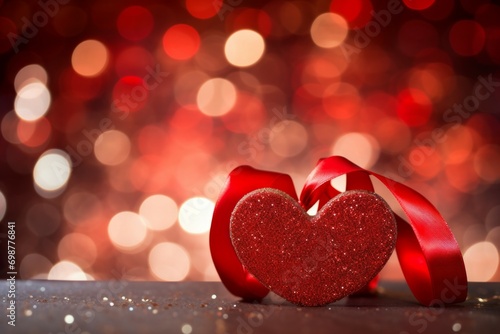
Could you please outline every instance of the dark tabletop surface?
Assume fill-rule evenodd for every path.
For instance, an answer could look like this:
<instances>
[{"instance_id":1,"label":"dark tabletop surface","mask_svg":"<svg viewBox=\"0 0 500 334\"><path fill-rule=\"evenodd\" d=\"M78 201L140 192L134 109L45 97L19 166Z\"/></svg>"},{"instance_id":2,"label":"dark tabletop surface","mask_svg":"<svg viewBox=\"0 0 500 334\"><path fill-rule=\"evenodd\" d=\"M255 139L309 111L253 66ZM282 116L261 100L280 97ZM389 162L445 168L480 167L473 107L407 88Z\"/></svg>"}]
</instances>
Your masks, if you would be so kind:
<instances>
[{"instance_id":1,"label":"dark tabletop surface","mask_svg":"<svg viewBox=\"0 0 500 334\"><path fill-rule=\"evenodd\" d=\"M367 333L372 332L393 333L498 333L500 326L500 283L470 283L468 300L461 304L444 307L427 308L416 303L405 283L381 282L377 295L344 299L328 306L310 308L291 305L265 304L243 302L227 292L220 282L182 282L178 283L110 281L78 282L54 281L17 281L15 287L15 299L9 297L9 283L2 284L0 288L3 314L0 326L0 333L76 333L80 334L95 333L253 333ZM12 308L8 309L11 300L15 300L15 327L8 324Z\"/></svg>"}]
</instances>

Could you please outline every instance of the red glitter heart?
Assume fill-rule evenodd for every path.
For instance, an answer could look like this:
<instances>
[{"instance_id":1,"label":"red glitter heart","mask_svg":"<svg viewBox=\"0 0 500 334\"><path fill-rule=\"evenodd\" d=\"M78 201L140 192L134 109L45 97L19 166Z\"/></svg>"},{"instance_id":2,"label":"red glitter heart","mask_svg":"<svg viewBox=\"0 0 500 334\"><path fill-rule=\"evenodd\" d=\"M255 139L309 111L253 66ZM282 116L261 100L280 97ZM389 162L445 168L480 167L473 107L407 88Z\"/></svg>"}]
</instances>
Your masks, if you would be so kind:
<instances>
[{"instance_id":1,"label":"red glitter heart","mask_svg":"<svg viewBox=\"0 0 500 334\"><path fill-rule=\"evenodd\" d=\"M385 264L394 250L397 233L395 218L385 201L377 195L366 191L346 191L327 202L315 216L309 216L297 202L284 192L269 188L263 188L249 193L240 200L232 212L230 224L230 232L232 243L241 262L258 280L270 290L293 303L306 306L316 306L328 304L356 292L373 279Z\"/></svg>"}]
</instances>

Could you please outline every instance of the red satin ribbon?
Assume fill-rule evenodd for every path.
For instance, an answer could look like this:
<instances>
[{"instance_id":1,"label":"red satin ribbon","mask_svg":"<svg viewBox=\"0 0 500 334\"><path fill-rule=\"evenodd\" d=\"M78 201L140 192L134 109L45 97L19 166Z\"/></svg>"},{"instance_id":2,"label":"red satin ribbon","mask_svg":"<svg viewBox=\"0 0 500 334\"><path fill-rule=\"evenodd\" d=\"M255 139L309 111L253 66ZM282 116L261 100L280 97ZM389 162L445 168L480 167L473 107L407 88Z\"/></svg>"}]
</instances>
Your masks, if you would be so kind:
<instances>
[{"instance_id":1,"label":"red satin ribbon","mask_svg":"<svg viewBox=\"0 0 500 334\"><path fill-rule=\"evenodd\" d=\"M362 189L374 191L369 175L376 177L391 191L408 218L408 222L396 215L398 231L396 250L401 267L407 283L417 300L424 305L448 304L465 301L467 294L467 279L462 256L457 243L444 219L430 202L417 192L402 184L359 167L343 157L333 156L319 161L317 166L308 177L302 190L299 203L307 210L319 201L319 209L332 198L340 193L331 186L330 180L345 174L347 179L346 190ZM210 249L215 266L223 283L231 293L245 299L262 299L269 291L243 267L237 256L231 242L229 232L230 216L237 202L248 192L265 187L279 189L297 199L292 180L287 174L256 170L248 166L241 166L231 172L215 206L210 234ZM376 286L377 280L373 279L364 290L368 290Z\"/></svg>"}]
</instances>

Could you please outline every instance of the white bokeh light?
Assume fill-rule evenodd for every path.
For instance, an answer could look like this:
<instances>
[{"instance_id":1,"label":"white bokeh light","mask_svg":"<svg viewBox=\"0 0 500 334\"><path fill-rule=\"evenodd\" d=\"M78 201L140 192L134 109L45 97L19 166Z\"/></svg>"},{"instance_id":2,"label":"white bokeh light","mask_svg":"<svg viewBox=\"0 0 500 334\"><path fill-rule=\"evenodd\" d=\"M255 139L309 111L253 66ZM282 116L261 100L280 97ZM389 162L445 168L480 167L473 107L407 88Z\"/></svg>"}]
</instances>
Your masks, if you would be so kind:
<instances>
[{"instance_id":1,"label":"white bokeh light","mask_svg":"<svg viewBox=\"0 0 500 334\"><path fill-rule=\"evenodd\" d=\"M14 110L19 118L26 121L36 121L45 115L49 108L51 101L50 92L44 84L40 82L33 82L22 87L19 91L15 99L14 106Z\"/></svg>"},{"instance_id":2,"label":"white bokeh light","mask_svg":"<svg viewBox=\"0 0 500 334\"><path fill-rule=\"evenodd\" d=\"M208 232L210 229L212 217L215 205L211 200L203 197L194 197L185 201L181 206L179 210L179 224L183 230L191 234L202 234Z\"/></svg>"},{"instance_id":3,"label":"white bokeh light","mask_svg":"<svg viewBox=\"0 0 500 334\"><path fill-rule=\"evenodd\" d=\"M181 246L175 243L167 242L163 242L154 246L149 253L149 264L152 274L159 279L166 281L180 281L186 278L190 269L190 257L186 250Z\"/></svg>"},{"instance_id":4,"label":"white bokeh light","mask_svg":"<svg viewBox=\"0 0 500 334\"><path fill-rule=\"evenodd\" d=\"M42 191L51 192L56 191L64 187L67 183L71 174L71 162L69 156L63 151L56 149L51 149L42 154L35 165L33 172L33 178L36 186L40 188Z\"/></svg>"},{"instance_id":5,"label":"white bokeh light","mask_svg":"<svg viewBox=\"0 0 500 334\"><path fill-rule=\"evenodd\" d=\"M247 67L256 63L262 56L265 50L265 43L263 37L258 32L248 29L244 29L234 32L227 40L225 46L225 55L227 59L232 65L240 67Z\"/></svg>"},{"instance_id":6,"label":"white bokeh light","mask_svg":"<svg viewBox=\"0 0 500 334\"><path fill-rule=\"evenodd\" d=\"M114 216L111 219L108 226L108 234L111 241L119 250L132 251L138 248L144 241L147 235L147 230L146 223L140 215L134 212L126 211L118 213Z\"/></svg>"},{"instance_id":7,"label":"white bokeh light","mask_svg":"<svg viewBox=\"0 0 500 334\"><path fill-rule=\"evenodd\" d=\"M332 155L337 155L345 157L363 168L371 168L378 160L380 152L380 146L374 137L369 134L365 133L350 132L342 135L337 139L332 148Z\"/></svg>"},{"instance_id":8,"label":"white bokeh light","mask_svg":"<svg viewBox=\"0 0 500 334\"><path fill-rule=\"evenodd\" d=\"M481 282L488 281L495 275L499 265L499 254L497 249L493 243L486 241L478 242L469 247L465 252L463 256L465 265L467 270L467 276L469 281L477 281Z\"/></svg>"},{"instance_id":9,"label":"white bokeh light","mask_svg":"<svg viewBox=\"0 0 500 334\"><path fill-rule=\"evenodd\" d=\"M221 78L212 78L203 83L200 87L197 94L197 105L201 112L209 116L221 116L229 112L235 104L237 99L237 92L235 86L228 80Z\"/></svg>"},{"instance_id":10,"label":"white bokeh light","mask_svg":"<svg viewBox=\"0 0 500 334\"><path fill-rule=\"evenodd\" d=\"M60 261L53 266L49 272L48 277L49 280L88 280L92 278L88 275L83 271L80 267L74 263L70 261Z\"/></svg>"},{"instance_id":11,"label":"white bokeh light","mask_svg":"<svg viewBox=\"0 0 500 334\"><path fill-rule=\"evenodd\" d=\"M164 230L172 226L177 221L178 209L176 202L168 196L158 194L150 196L142 202L139 210L139 214L144 217L148 228L152 230Z\"/></svg>"}]
</instances>

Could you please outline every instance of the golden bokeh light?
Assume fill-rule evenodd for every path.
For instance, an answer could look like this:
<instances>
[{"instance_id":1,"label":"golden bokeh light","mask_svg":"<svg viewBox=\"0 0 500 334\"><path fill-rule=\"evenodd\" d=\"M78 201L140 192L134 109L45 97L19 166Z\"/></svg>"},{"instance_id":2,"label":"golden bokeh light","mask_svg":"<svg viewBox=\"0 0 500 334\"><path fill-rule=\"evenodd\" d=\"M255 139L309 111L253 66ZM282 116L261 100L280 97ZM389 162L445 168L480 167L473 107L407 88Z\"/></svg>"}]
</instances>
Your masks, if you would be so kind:
<instances>
[{"instance_id":1,"label":"golden bokeh light","mask_svg":"<svg viewBox=\"0 0 500 334\"><path fill-rule=\"evenodd\" d=\"M371 168L377 161L379 157L379 145L375 138L369 134L352 132L343 135L338 138L332 147L331 154L343 156L363 168Z\"/></svg>"},{"instance_id":2,"label":"golden bokeh light","mask_svg":"<svg viewBox=\"0 0 500 334\"><path fill-rule=\"evenodd\" d=\"M106 47L102 42L95 40L87 40L82 42L74 49L71 60L74 71L84 77L92 77L100 75L105 70L109 60L109 53Z\"/></svg>"},{"instance_id":3,"label":"golden bokeh light","mask_svg":"<svg viewBox=\"0 0 500 334\"><path fill-rule=\"evenodd\" d=\"M14 80L14 84L15 90L19 93L21 89L25 86L29 84L38 82L44 85L47 85L48 78L48 74L46 70L42 66L38 64L32 64L24 67L17 73Z\"/></svg>"},{"instance_id":4,"label":"golden bokeh light","mask_svg":"<svg viewBox=\"0 0 500 334\"><path fill-rule=\"evenodd\" d=\"M269 137L269 144L273 152L282 157L292 157L298 155L306 148L308 141L308 133L304 126L298 122L285 120L278 123L271 129Z\"/></svg>"},{"instance_id":5,"label":"golden bokeh light","mask_svg":"<svg viewBox=\"0 0 500 334\"><path fill-rule=\"evenodd\" d=\"M256 64L265 52L265 43L263 37L258 32L247 29L243 29L235 32L227 39L224 50L228 62L233 65L239 67L247 67Z\"/></svg>"},{"instance_id":6,"label":"golden bokeh light","mask_svg":"<svg viewBox=\"0 0 500 334\"><path fill-rule=\"evenodd\" d=\"M159 231L167 229L174 225L177 220L178 210L176 202L171 198L164 195L159 194L155 195L152 195L146 198L140 205L139 214L144 218L148 228L155 231Z\"/></svg>"},{"instance_id":7,"label":"golden bokeh light","mask_svg":"<svg viewBox=\"0 0 500 334\"><path fill-rule=\"evenodd\" d=\"M469 281L481 281L479 282L489 281L497 271L499 263L499 254L497 249L493 243L486 241L482 241L474 244L467 249L463 255Z\"/></svg>"},{"instance_id":8,"label":"golden bokeh light","mask_svg":"<svg viewBox=\"0 0 500 334\"><path fill-rule=\"evenodd\" d=\"M340 46L343 43L347 36L349 29L347 22L342 16L334 13L323 13L317 17L312 24L310 31L313 42L318 46L322 48L331 48Z\"/></svg>"},{"instance_id":9,"label":"golden bokeh light","mask_svg":"<svg viewBox=\"0 0 500 334\"><path fill-rule=\"evenodd\" d=\"M183 247L175 243L169 242L163 242L154 246L150 251L148 260L151 273L157 278L164 281L181 281L185 279L189 273L190 267L190 258L188 253Z\"/></svg>"},{"instance_id":10,"label":"golden bokeh light","mask_svg":"<svg viewBox=\"0 0 500 334\"><path fill-rule=\"evenodd\" d=\"M201 112L209 116L221 116L229 112L233 107L236 101L237 93L235 86L228 80L221 78L214 78L208 80L202 84L197 93L197 105Z\"/></svg>"},{"instance_id":11,"label":"golden bokeh light","mask_svg":"<svg viewBox=\"0 0 500 334\"><path fill-rule=\"evenodd\" d=\"M94 144L94 153L98 161L105 165L112 166L118 165L124 162L128 157L130 153L131 145L130 140L125 133L117 130L110 130L102 133L97 139Z\"/></svg>"},{"instance_id":12,"label":"golden bokeh light","mask_svg":"<svg viewBox=\"0 0 500 334\"><path fill-rule=\"evenodd\" d=\"M147 230L146 223L140 215L136 213L128 211L122 211L112 217L108 225L108 234L111 241L119 250L127 252L134 252L145 241L147 234Z\"/></svg>"}]
</instances>

